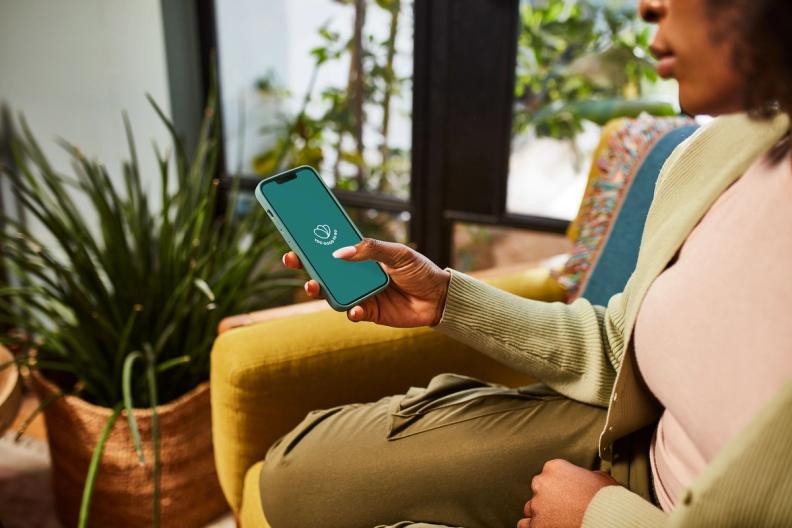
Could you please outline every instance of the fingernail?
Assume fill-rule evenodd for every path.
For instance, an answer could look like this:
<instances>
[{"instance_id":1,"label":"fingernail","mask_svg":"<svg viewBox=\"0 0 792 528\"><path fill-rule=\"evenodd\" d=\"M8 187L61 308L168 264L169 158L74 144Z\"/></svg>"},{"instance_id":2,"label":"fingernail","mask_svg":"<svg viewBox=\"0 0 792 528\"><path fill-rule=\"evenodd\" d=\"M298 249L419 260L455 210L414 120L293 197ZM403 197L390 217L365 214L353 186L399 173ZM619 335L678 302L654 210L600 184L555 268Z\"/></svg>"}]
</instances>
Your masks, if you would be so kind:
<instances>
[{"instance_id":1,"label":"fingernail","mask_svg":"<svg viewBox=\"0 0 792 528\"><path fill-rule=\"evenodd\" d=\"M286 254L283 254L282 257L282 262L285 267L286 265Z\"/></svg>"},{"instance_id":2,"label":"fingernail","mask_svg":"<svg viewBox=\"0 0 792 528\"><path fill-rule=\"evenodd\" d=\"M332 256L336 258L347 258L352 256L356 254L357 250L356 246L347 246L338 249L333 252Z\"/></svg>"}]
</instances>

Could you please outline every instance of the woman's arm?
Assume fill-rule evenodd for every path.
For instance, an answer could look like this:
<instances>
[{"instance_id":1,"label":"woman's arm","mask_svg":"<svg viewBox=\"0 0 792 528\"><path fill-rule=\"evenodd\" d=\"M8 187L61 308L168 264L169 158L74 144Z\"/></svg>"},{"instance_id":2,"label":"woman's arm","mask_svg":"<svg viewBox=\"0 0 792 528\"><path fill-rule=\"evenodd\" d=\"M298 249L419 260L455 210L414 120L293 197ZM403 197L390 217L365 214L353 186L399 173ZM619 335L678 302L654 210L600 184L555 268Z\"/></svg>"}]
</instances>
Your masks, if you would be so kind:
<instances>
[{"instance_id":1,"label":"woman's arm","mask_svg":"<svg viewBox=\"0 0 792 528\"><path fill-rule=\"evenodd\" d=\"M454 270L441 269L424 256L405 245L366 238L356 245L335 250L334 256L349 261L377 260L391 277L391 284L385 291L349 309L346 316L354 322L365 321L396 327L432 326L438 330L485 353L515 369L530 374L560 393L576 400L604 407L608 405L610 394L621 359L623 347L623 304L621 295L613 296L607 309L593 306L585 300L579 300L571 305L533 301L508 293ZM323 298L317 281L310 280L304 285L308 295L315 298ZM290 252L284 255L284 265L296 269L303 267L297 256Z\"/></svg>"},{"instance_id":2,"label":"woman's arm","mask_svg":"<svg viewBox=\"0 0 792 528\"><path fill-rule=\"evenodd\" d=\"M623 303L621 294L613 296L607 308L592 305L583 298L571 304L541 302L523 298L498 289L458 271L447 268L452 274L441 319L434 329L465 343L511 367L535 377L563 395L582 402L607 407L616 373L620 365L624 347L623 330Z\"/></svg>"}]
</instances>

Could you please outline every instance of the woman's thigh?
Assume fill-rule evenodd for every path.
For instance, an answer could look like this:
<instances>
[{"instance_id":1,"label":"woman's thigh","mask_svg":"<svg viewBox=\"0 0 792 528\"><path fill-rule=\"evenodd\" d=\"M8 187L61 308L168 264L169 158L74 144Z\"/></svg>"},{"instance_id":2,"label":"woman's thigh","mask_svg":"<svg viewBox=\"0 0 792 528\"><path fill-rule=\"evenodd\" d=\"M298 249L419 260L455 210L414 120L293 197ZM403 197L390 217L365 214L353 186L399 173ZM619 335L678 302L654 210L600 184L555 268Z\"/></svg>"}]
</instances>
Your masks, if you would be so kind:
<instances>
[{"instance_id":1,"label":"woman's thigh","mask_svg":"<svg viewBox=\"0 0 792 528\"><path fill-rule=\"evenodd\" d=\"M368 528L410 521L471 528L515 525L530 494L530 481L548 459L563 458L585 467L597 467L597 439L605 419L605 410L567 399L539 384L513 390L460 376L446 374L435 377L425 389L411 389L407 394L389 397L373 403L349 405L310 413L302 423L270 448L260 479L263 510L273 528L317 526L352 528Z\"/></svg>"}]
</instances>

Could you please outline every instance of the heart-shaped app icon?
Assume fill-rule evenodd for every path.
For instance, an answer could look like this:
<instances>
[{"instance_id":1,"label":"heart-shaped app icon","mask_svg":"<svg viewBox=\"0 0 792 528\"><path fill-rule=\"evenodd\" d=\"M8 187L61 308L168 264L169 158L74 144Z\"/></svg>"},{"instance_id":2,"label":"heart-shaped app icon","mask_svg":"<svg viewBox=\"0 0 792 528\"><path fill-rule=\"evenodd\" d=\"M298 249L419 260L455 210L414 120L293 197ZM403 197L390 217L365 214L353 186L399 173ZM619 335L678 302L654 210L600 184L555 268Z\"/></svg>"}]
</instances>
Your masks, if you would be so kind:
<instances>
[{"instance_id":1,"label":"heart-shaped app icon","mask_svg":"<svg viewBox=\"0 0 792 528\"><path fill-rule=\"evenodd\" d=\"M314 232L315 236L321 239L326 239L330 237L331 231L329 225L325 224L320 224L315 227Z\"/></svg>"}]
</instances>

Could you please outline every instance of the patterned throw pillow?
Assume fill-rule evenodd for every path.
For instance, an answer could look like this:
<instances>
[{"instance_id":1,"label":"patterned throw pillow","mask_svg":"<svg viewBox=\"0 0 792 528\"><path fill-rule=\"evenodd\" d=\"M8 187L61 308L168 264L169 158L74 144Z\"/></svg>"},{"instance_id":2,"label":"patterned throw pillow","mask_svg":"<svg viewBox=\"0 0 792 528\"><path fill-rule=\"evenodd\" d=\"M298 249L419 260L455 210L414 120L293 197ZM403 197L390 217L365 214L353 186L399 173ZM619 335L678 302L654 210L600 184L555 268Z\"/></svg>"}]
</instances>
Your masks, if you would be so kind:
<instances>
[{"instance_id":1,"label":"patterned throw pillow","mask_svg":"<svg viewBox=\"0 0 792 528\"><path fill-rule=\"evenodd\" d=\"M604 131L603 143L597 151L587 187L577 217L571 225L569 234L574 243L572 254L556 277L567 292L567 300L571 301L582 295L594 304L606 304L609 296L622 290L636 263L640 237L651 200L655 182L665 160L672 150L695 130L695 121L685 117L663 118L641 116L635 119L620 119L609 124ZM626 218L619 227L618 239L610 240L619 218L623 213ZM595 284L591 277L600 266L604 267Z\"/></svg>"}]
</instances>

